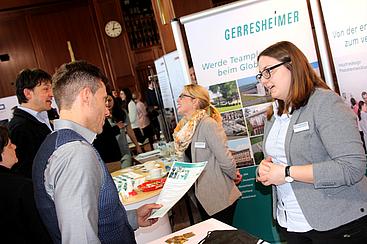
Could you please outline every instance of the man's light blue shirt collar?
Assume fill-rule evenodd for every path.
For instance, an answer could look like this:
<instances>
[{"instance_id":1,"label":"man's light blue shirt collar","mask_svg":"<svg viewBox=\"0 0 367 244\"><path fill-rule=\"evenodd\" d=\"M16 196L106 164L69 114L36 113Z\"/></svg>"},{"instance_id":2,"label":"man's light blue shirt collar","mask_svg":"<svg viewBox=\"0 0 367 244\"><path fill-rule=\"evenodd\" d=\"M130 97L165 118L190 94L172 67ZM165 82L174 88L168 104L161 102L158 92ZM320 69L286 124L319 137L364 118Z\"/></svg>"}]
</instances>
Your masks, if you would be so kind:
<instances>
[{"instance_id":1,"label":"man's light blue shirt collar","mask_svg":"<svg viewBox=\"0 0 367 244\"><path fill-rule=\"evenodd\" d=\"M49 121L47 111L43 111L39 112L32 109L21 106L18 107L18 108L30 114L40 122L46 124L50 129L52 132L52 128Z\"/></svg>"},{"instance_id":2,"label":"man's light blue shirt collar","mask_svg":"<svg viewBox=\"0 0 367 244\"><path fill-rule=\"evenodd\" d=\"M98 134L81 125L77 123L70 120L58 119L57 118L54 122L54 125L55 131L63 129L70 129L76 132L86 139L88 142L92 144L92 143L97 135Z\"/></svg>"}]
</instances>

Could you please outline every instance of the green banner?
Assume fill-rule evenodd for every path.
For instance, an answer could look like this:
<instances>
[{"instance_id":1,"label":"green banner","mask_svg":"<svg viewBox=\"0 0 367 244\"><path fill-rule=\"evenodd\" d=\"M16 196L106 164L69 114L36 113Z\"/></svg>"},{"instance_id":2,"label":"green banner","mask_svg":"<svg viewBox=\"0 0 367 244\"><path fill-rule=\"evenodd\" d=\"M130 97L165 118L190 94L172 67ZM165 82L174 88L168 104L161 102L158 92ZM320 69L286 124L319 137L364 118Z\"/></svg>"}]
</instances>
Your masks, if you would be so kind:
<instances>
[{"instance_id":1,"label":"green banner","mask_svg":"<svg viewBox=\"0 0 367 244\"><path fill-rule=\"evenodd\" d=\"M240 191L242 192L242 196L239 200L234 218L234 226L268 242L281 242L280 237L277 231L275 223L272 217L271 187L264 186L260 183L256 182L256 170L257 166L252 166L239 169L244 179L239 186Z\"/></svg>"}]
</instances>

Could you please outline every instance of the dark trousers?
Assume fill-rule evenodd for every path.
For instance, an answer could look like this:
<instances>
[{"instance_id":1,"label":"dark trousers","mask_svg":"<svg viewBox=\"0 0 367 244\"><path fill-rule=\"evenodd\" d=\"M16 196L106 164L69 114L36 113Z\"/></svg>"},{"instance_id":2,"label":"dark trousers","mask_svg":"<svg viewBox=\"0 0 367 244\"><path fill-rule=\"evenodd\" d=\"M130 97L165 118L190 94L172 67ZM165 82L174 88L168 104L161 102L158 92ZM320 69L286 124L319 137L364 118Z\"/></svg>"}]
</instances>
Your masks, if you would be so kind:
<instances>
[{"instance_id":1,"label":"dark trousers","mask_svg":"<svg viewBox=\"0 0 367 244\"><path fill-rule=\"evenodd\" d=\"M278 226L282 235L284 236L288 244L323 244L327 243L338 244L358 244L367 243L367 214L366 216L331 230L327 231L319 231L313 230L306 232L302 233L292 232L288 232L285 228Z\"/></svg>"},{"instance_id":2,"label":"dark trousers","mask_svg":"<svg viewBox=\"0 0 367 244\"><path fill-rule=\"evenodd\" d=\"M199 212L201 217L203 221L206 220L210 218L214 218L220 221L229 225L233 225L233 220L235 211L237 204L238 201L236 201L231 205L223 210L211 216L209 216L203 207L200 203L198 199L197 198L197 203Z\"/></svg>"},{"instance_id":3,"label":"dark trousers","mask_svg":"<svg viewBox=\"0 0 367 244\"><path fill-rule=\"evenodd\" d=\"M141 128L134 128L133 130L136 138L139 143L143 143L144 142L146 138L142 133L140 129Z\"/></svg>"},{"instance_id":4,"label":"dark trousers","mask_svg":"<svg viewBox=\"0 0 367 244\"><path fill-rule=\"evenodd\" d=\"M141 130L143 130L144 137L149 139L149 142L152 148L153 148L154 140L154 130L153 128L150 124Z\"/></svg>"}]
</instances>

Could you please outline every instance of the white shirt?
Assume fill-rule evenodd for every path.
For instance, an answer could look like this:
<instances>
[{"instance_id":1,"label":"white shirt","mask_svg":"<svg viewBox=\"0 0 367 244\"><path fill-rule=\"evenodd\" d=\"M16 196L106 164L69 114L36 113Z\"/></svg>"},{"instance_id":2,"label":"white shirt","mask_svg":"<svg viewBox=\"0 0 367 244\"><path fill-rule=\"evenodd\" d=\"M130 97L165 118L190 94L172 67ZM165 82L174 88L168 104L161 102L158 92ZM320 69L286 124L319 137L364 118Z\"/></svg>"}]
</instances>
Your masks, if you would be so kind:
<instances>
[{"instance_id":1,"label":"white shirt","mask_svg":"<svg viewBox=\"0 0 367 244\"><path fill-rule=\"evenodd\" d=\"M38 121L47 125L52 132L53 130L50 124L50 120L49 122L47 111L44 111L38 112L32 109L20 106L18 108L30 114L38 120Z\"/></svg>"},{"instance_id":2,"label":"white shirt","mask_svg":"<svg viewBox=\"0 0 367 244\"><path fill-rule=\"evenodd\" d=\"M138 120L137 109L135 104L134 101L131 100L128 105L128 110L129 118L131 125L132 129L139 128Z\"/></svg>"},{"instance_id":3,"label":"white shirt","mask_svg":"<svg viewBox=\"0 0 367 244\"><path fill-rule=\"evenodd\" d=\"M296 198L290 183L286 183L281 185L276 186L277 190L277 196L278 200L277 205L277 220L280 226L285 228L291 232L306 232L312 230L312 228L309 224L305 218ZM267 154L272 157L272 162L278 164L289 165L288 164L285 152L285 140L290 121L291 115L283 114L280 116L277 115L277 108L274 102L273 107L275 120L273 125L269 133L265 143L265 150Z\"/></svg>"}]
</instances>

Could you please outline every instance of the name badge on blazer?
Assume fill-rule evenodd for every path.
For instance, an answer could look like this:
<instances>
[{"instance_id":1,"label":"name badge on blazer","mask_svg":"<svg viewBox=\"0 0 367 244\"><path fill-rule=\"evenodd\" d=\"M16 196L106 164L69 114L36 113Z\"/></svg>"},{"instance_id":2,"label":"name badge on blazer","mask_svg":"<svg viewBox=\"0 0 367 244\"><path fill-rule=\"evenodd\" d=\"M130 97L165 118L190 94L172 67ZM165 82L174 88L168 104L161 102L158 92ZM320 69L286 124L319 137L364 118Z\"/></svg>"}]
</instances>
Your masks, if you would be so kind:
<instances>
[{"instance_id":1,"label":"name badge on blazer","mask_svg":"<svg viewBox=\"0 0 367 244\"><path fill-rule=\"evenodd\" d=\"M307 121L305 122L304 122L297 124L293 125L293 130L295 133L303 131L309 130L309 125Z\"/></svg>"},{"instance_id":2,"label":"name badge on blazer","mask_svg":"<svg viewBox=\"0 0 367 244\"><path fill-rule=\"evenodd\" d=\"M200 148L205 149L206 147L206 143L204 142L195 142L194 145L195 148Z\"/></svg>"}]
</instances>

